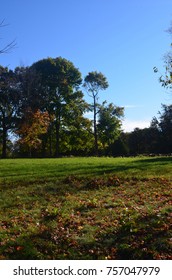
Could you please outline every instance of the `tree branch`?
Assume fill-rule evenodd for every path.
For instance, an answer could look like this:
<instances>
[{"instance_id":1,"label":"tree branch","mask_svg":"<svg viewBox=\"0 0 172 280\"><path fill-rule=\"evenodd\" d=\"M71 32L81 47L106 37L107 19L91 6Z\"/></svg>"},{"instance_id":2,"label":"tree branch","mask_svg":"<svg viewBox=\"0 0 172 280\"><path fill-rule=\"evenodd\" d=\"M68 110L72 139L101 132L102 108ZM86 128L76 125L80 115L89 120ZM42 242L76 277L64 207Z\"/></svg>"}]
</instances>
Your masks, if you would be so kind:
<instances>
[{"instance_id":1,"label":"tree branch","mask_svg":"<svg viewBox=\"0 0 172 280\"><path fill-rule=\"evenodd\" d=\"M9 53L16 45L16 40L14 40L12 41L4 47L5 48L0 49L0 54L5 53Z\"/></svg>"},{"instance_id":2,"label":"tree branch","mask_svg":"<svg viewBox=\"0 0 172 280\"><path fill-rule=\"evenodd\" d=\"M9 53L16 45L16 40L14 40L12 41L6 45L6 46L1 49L0 50L0 54L7 53ZM0 28L3 27L7 26L8 25L4 23L4 21L3 19L0 23Z\"/></svg>"}]
</instances>

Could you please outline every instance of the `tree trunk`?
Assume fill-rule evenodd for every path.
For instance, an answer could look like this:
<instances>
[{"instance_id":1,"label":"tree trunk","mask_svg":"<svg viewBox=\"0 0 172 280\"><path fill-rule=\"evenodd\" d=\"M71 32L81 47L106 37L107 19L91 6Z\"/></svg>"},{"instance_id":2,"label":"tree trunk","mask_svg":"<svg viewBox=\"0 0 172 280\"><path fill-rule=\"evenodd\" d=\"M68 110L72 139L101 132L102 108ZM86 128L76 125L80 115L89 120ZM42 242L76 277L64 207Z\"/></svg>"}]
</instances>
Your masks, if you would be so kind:
<instances>
[{"instance_id":1,"label":"tree trunk","mask_svg":"<svg viewBox=\"0 0 172 280\"><path fill-rule=\"evenodd\" d=\"M50 143L49 141L49 150L50 156L51 158L53 154L52 153L52 133L50 131L49 139Z\"/></svg>"},{"instance_id":2,"label":"tree trunk","mask_svg":"<svg viewBox=\"0 0 172 280\"><path fill-rule=\"evenodd\" d=\"M47 134L46 136L44 135L42 140L42 144L41 155L43 158L46 156L46 152L47 138Z\"/></svg>"},{"instance_id":3,"label":"tree trunk","mask_svg":"<svg viewBox=\"0 0 172 280\"><path fill-rule=\"evenodd\" d=\"M48 156L51 157L53 156L52 149L52 132L53 128L52 124L51 124L48 129L47 136L47 140L46 141L47 143L45 144L48 144Z\"/></svg>"},{"instance_id":4,"label":"tree trunk","mask_svg":"<svg viewBox=\"0 0 172 280\"><path fill-rule=\"evenodd\" d=\"M3 130L2 135L2 139L3 137L2 142L3 146L2 147L2 158L6 158L7 154L7 130L5 117L5 113L1 114L3 115L2 126Z\"/></svg>"},{"instance_id":5,"label":"tree trunk","mask_svg":"<svg viewBox=\"0 0 172 280\"><path fill-rule=\"evenodd\" d=\"M99 155L98 154L98 143L97 130L96 115L97 115L96 108L96 98L94 95L94 148L95 156Z\"/></svg>"},{"instance_id":6,"label":"tree trunk","mask_svg":"<svg viewBox=\"0 0 172 280\"><path fill-rule=\"evenodd\" d=\"M59 146L60 132L60 123L61 117L60 119L60 115L59 113L56 117L55 127L56 131L56 142L55 157L57 157L57 159L60 155Z\"/></svg>"}]
</instances>

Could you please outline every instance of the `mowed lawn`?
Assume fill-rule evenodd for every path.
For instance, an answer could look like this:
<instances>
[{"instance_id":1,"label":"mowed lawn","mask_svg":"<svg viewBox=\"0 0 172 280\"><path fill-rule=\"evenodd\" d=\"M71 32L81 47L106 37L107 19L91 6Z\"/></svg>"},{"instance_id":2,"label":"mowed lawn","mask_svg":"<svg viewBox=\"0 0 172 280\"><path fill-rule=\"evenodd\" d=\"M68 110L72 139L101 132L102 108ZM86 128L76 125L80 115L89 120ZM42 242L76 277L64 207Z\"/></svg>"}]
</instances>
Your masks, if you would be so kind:
<instances>
[{"instance_id":1,"label":"mowed lawn","mask_svg":"<svg viewBox=\"0 0 172 280\"><path fill-rule=\"evenodd\" d=\"M172 157L102 158L91 158L36 159L14 159L0 160L0 259L121 259L171 259L172 253Z\"/></svg>"},{"instance_id":2,"label":"mowed lawn","mask_svg":"<svg viewBox=\"0 0 172 280\"><path fill-rule=\"evenodd\" d=\"M172 179L172 157L152 157L119 158L87 157L89 158L70 158L48 159L14 159L0 160L0 182L5 181L11 182L14 181L32 181L42 179L49 180L63 178L68 175L87 176L96 176L112 174L116 174L117 176L128 177L134 176L138 178L149 177L153 177L164 176Z\"/></svg>"}]
</instances>

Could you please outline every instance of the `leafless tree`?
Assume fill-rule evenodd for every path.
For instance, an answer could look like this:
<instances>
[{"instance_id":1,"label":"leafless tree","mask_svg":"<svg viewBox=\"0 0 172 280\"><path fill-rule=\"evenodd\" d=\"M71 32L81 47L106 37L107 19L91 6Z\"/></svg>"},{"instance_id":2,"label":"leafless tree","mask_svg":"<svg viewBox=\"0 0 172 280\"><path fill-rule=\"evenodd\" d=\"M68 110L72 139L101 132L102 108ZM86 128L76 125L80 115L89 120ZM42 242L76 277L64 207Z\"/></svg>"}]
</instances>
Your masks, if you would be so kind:
<instances>
[{"instance_id":1,"label":"leafless tree","mask_svg":"<svg viewBox=\"0 0 172 280\"><path fill-rule=\"evenodd\" d=\"M0 54L7 53L11 51L16 45L16 40L14 40L10 42L5 45L5 46L0 48ZM0 23L0 28L7 26L8 25L4 23L4 21L3 19Z\"/></svg>"}]
</instances>

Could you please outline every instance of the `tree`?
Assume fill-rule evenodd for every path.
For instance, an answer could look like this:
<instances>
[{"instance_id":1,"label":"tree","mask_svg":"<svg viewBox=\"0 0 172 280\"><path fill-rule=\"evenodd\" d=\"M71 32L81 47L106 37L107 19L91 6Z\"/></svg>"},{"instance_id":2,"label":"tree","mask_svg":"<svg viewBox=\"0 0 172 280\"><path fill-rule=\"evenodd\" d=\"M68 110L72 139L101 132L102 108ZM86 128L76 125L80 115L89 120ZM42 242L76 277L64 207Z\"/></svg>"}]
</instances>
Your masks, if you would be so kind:
<instances>
[{"instance_id":1,"label":"tree","mask_svg":"<svg viewBox=\"0 0 172 280\"><path fill-rule=\"evenodd\" d=\"M118 157L121 156L128 156L129 154L129 149L127 145L123 140L121 136L118 137L120 138L118 138L110 145L108 149L108 153L109 155Z\"/></svg>"},{"instance_id":2,"label":"tree","mask_svg":"<svg viewBox=\"0 0 172 280\"><path fill-rule=\"evenodd\" d=\"M1 66L0 67L0 125L2 132L2 158L6 158L7 153L7 149L8 133L11 129L11 132L15 127L15 126L17 107L19 103L19 96L16 87L16 80L14 72L8 69Z\"/></svg>"},{"instance_id":3,"label":"tree","mask_svg":"<svg viewBox=\"0 0 172 280\"><path fill-rule=\"evenodd\" d=\"M55 116L54 122L55 132L56 145L55 150L55 155L57 158L60 154L60 137L61 129L67 118L68 114L76 104L81 102L83 95L81 91L79 91L79 87L82 81L81 74L78 69L74 66L72 62L60 57L54 58L56 59L50 58L41 60L33 64L31 68L39 75L41 87L42 88L41 92L43 95L46 102L44 105L49 114Z\"/></svg>"},{"instance_id":4,"label":"tree","mask_svg":"<svg viewBox=\"0 0 172 280\"><path fill-rule=\"evenodd\" d=\"M159 154L161 151L160 138L160 134L157 128L153 126L152 125L148 128L141 129L137 128L133 129L135 130L127 134L127 141L129 150L131 155L146 154L146 155L153 154Z\"/></svg>"},{"instance_id":5,"label":"tree","mask_svg":"<svg viewBox=\"0 0 172 280\"><path fill-rule=\"evenodd\" d=\"M15 72L16 77L17 81L17 84L16 84L18 92L20 93L20 105L19 110L20 118L29 110L36 112L39 109L43 111L46 111L47 103L46 94L43 89L42 82L40 75L31 67L16 67Z\"/></svg>"},{"instance_id":6,"label":"tree","mask_svg":"<svg viewBox=\"0 0 172 280\"><path fill-rule=\"evenodd\" d=\"M77 118L72 118L72 122L63 128L62 132L61 133L61 138L60 145L62 153L65 155L84 156L91 155L93 151L93 141L92 126L92 122L88 119L84 117L81 115L77 116L75 117Z\"/></svg>"},{"instance_id":7,"label":"tree","mask_svg":"<svg viewBox=\"0 0 172 280\"><path fill-rule=\"evenodd\" d=\"M36 150L41 146L42 142L41 136L47 132L49 124L50 124L50 117L48 113L49 112L42 112L39 110L35 111L37 112L27 111L25 115L25 119L22 123L20 128L17 131L18 136L20 137L18 141L18 144L24 147L24 149L29 151L29 155L31 156L33 150Z\"/></svg>"},{"instance_id":8,"label":"tree","mask_svg":"<svg viewBox=\"0 0 172 280\"><path fill-rule=\"evenodd\" d=\"M172 153L172 105L166 105L162 104L162 109L163 109L162 113L158 113L160 114L159 123L159 127L162 135L163 141L163 152L168 153Z\"/></svg>"},{"instance_id":9,"label":"tree","mask_svg":"<svg viewBox=\"0 0 172 280\"><path fill-rule=\"evenodd\" d=\"M162 86L166 88L166 89L170 89L171 91L172 87L172 42L171 45L171 50L165 54L164 58L165 68L165 74L161 74L160 78L159 79L160 82ZM172 37L172 22L171 25L169 29L167 31ZM154 71L155 73L159 72L158 68L156 67L154 67Z\"/></svg>"},{"instance_id":10,"label":"tree","mask_svg":"<svg viewBox=\"0 0 172 280\"><path fill-rule=\"evenodd\" d=\"M125 134L126 140L127 145L128 143L129 150L131 155L144 154L171 154L172 152L172 105L162 105L163 112L159 112L160 117L159 118L153 117L152 121L151 122L150 127L142 129L136 128L132 132Z\"/></svg>"},{"instance_id":11,"label":"tree","mask_svg":"<svg viewBox=\"0 0 172 280\"><path fill-rule=\"evenodd\" d=\"M98 155L98 142L97 127L97 123L98 105L98 95L99 91L104 90L107 88L108 88L108 83L106 78L101 72L97 72L95 71L93 72L89 72L87 76L85 77L83 86L88 92L89 96L93 98L93 102L92 106L93 110L93 119L94 137L94 143L95 155Z\"/></svg>"},{"instance_id":12,"label":"tree","mask_svg":"<svg viewBox=\"0 0 172 280\"><path fill-rule=\"evenodd\" d=\"M108 149L113 142L118 138L121 132L121 128L122 122L121 124L121 119L124 115L124 108L116 106L112 103L105 105L107 103L105 102L99 107L98 116L98 122L97 126L98 134L99 138L103 145L104 150L105 149Z\"/></svg>"}]
</instances>

